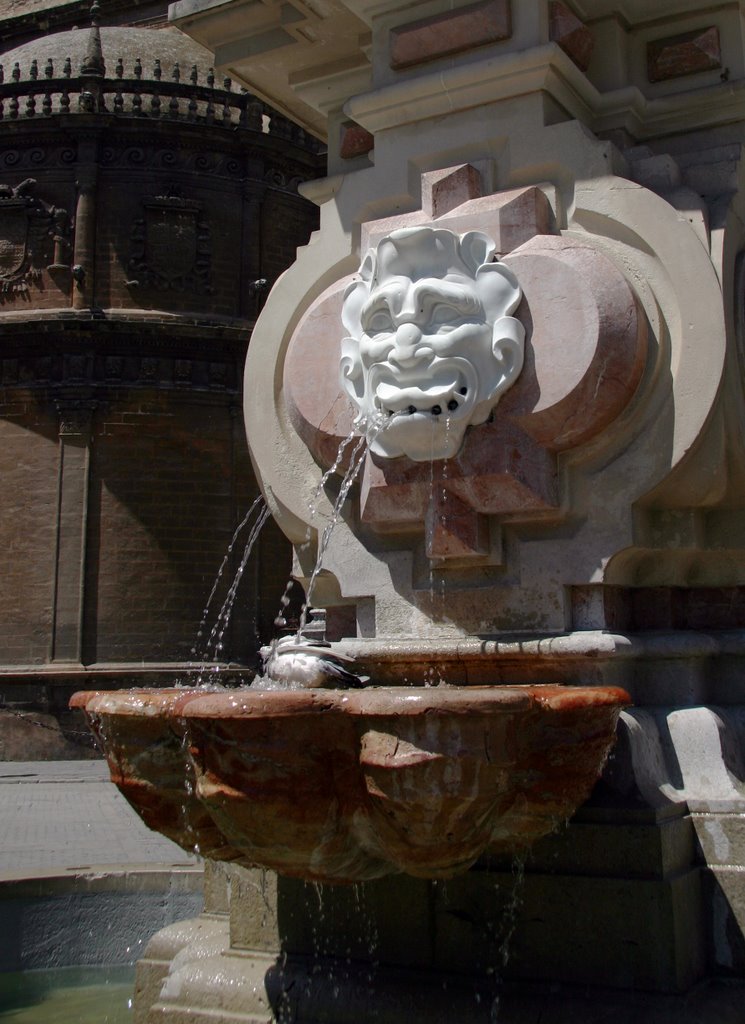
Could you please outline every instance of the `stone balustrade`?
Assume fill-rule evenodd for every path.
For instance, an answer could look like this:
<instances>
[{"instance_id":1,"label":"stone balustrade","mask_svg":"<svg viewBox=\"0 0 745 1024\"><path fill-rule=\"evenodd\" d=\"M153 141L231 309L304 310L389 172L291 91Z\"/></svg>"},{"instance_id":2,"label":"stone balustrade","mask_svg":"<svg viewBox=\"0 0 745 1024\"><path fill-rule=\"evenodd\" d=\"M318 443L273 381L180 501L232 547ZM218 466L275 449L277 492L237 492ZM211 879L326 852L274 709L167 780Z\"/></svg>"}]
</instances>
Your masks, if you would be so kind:
<instances>
[{"instance_id":1,"label":"stone balustrade","mask_svg":"<svg viewBox=\"0 0 745 1024\"><path fill-rule=\"evenodd\" d=\"M188 70L175 63L166 71L157 58L148 73L139 58L125 65L123 58L117 58L113 76L87 73L81 69L74 71L70 57L56 63L50 58L42 65L33 59L28 68L21 68L16 61L10 69L0 64L0 121L16 121L62 114L103 114L182 122L261 132L293 143L307 150L317 151L322 147L320 142L245 89L234 91L231 79L226 77L219 86L212 67L205 72L194 63Z\"/></svg>"}]
</instances>

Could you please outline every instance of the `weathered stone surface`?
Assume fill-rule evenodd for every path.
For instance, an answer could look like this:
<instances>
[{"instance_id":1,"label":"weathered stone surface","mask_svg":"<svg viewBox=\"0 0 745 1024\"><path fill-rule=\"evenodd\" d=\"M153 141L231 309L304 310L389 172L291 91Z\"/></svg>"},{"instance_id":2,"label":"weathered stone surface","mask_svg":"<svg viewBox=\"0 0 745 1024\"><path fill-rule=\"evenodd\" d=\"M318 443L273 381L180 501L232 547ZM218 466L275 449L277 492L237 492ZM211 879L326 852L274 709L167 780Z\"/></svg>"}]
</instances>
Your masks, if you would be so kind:
<instances>
[{"instance_id":1,"label":"weathered stone surface","mask_svg":"<svg viewBox=\"0 0 745 1024\"><path fill-rule=\"evenodd\" d=\"M349 159L366 154L374 148L374 136L361 126L353 123L348 123L342 127L339 154L342 159Z\"/></svg>"},{"instance_id":2,"label":"weathered stone surface","mask_svg":"<svg viewBox=\"0 0 745 1024\"><path fill-rule=\"evenodd\" d=\"M558 0L552 0L549 7L550 27L550 38L560 46L581 70L586 71L589 65L594 45L594 38L590 29L563 3Z\"/></svg>"},{"instance_id":3,"label":"weathered stone surface","mask_svg":"<svg viewBox=\"0 0 745 1024\"><path fill-rule=\"evenodd\" d=\"M617 716L629 699L622 689L540 687L373 687L360 691L303 690L297 691L234 690L215 693L187 691L79 693L72 703L84 709L106 750L113 779L147 823L187 847L198 843L206 854L272 868L284 874L325 882L364 880L399 871L422 877L448 877L470 867L485 849L520 850L567 818L589 793L613 740ZM205 811L217 829L205 822Z\"/></svg>"},{"instance_id":4,"label":"weathered stone surface","mask_svg":"<svg viewBox=\"0 0 745 1024\"><path fill-rule=\"evenodd\" d=\"M481 175L471 164L465 164L442 170L426 172L422 175L422 212L433 219L441 216L468 201L481 197L483 193Z\"/></svg>"},{"instance_id":5,"label":"weathered stone surface","mask_svg":"<svg viewBox=\"0 0 745 1024\"><path fill-rule=\"evenodd\" d=\"M721 51L719 31L715 25L702 29L698 29L676 36L656 40L648 44L647 59L648 77L651 82L662 81L721 67Z\"/></svg>"},{"instance_id":6,"label":"weathered stone surface","mask_svg":"<svg viewBox=\"0 0 745 1024\"><path fill-rule=\"evenodd\" d=\"M182 706L201 691L173 689L169 690L116 691L109 693L77 693L71 700L70 707L83 709L87 720L106 755L112 780L146 824L188 850L216 860L235 860L241 855L230 848L194 794L193 769L184 755L182 736L172 727L169 714L177 715ZM120 693L128 693L128 700L121 700Z\"/></svg>"},{"instance_id":7,"label":"weathered stone surface","mask_svg":"<svg viewBox=\"0 0 745 1024\"><path fill-rule=\"evenodd\" d=\"M391 68L401 69L441 57L448 56L476 46L480 46L510 38L512 30L510 0L483 0L467 7L426 18L401 26L391 31Z\"/></svg>"}]
</instances>

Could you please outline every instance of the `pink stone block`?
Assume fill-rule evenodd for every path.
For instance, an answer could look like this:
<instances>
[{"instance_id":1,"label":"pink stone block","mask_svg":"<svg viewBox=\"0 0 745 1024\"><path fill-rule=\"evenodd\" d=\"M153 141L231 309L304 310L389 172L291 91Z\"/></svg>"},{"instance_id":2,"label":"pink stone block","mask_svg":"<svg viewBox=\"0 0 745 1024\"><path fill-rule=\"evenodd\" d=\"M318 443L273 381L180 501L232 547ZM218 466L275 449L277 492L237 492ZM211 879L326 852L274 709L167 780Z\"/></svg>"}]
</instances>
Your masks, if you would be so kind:
<instances>
[{"instance_id":1,"label":"pink stone block","mask_svg":"<svg viewBox=\"0 0 745 1024\"><path fill-rule=\"evenodd\" d=\"M603 254L579 241L540 235L506 257L504 262L515 272L523 290L523 300L517 314L526 327L529 340L521 379L504 397L498 409L538 442L555 452L580 445L603 431L629 402L640 380L647 352L647 323L625 278Z\"/></svg>"},{"instance_id":2,"label":"pink stone block","mask_svg":"<svg viewBox=\"0 0 745 1024\"><path fill-rule=\"evenodd\" d=\"M295 429L318 461L327 466L333 463L340 443L352 430L354 411L350 401L341 391L339 376L339 348L342 335L341 310L344 290L352 279L349 275L333 285L315 301L292 337L284 367L284 389L289 416Z\"/></svg>"},{"instance_id":3,"label":"pink stone block","mask_svg":"<svg viewBox=\"0 0 745 1024\"><path fill-rule=\"evenodd\" d=\"M422 212L433 219L444 215L468 201L483 196L481 173L469 163L460 166L424 173L422 177Z\"/></svg>"},{"instance_id":4,"label":"pink stone block","mask_svg":"<svg viewBox=\"0 0 745 1024\"><path fill-rule=\"evenodd\" d=\"M721 67L721 51L719 31L715 25L672 37L653 41L648 44L647 53L648 75L650 82L658 82Z\"/></svg>"},{"instance_id":5,"label":"pink stone block","mask_svg":"<svg viewBox=\"0 0 745 1024\"><path fill-rule=\"evenodd\" d=\"M374 148L374 136L361 126L351 122L343 126L341 136L339 153L342 159L349 159L366 154Z\"/></svg>"},{"instance_id":6,"label":"pink stone block","mask_svg":"<svg viewBox=\"0 0 745 1024\"><path fill-rule=\"evenodd\" d=\"M479 557L488 554L489 549L488 526L484 517L478 514L453 492L444 487L436 490L427 513L426 521L427 555L431 559L466 558Z\"/></svg>"},{"instance_id":7,"label":"pink stone block","mask_svg":"<svg viewBox=\"0 0 745 1024\"><path fill-rule=\"evenodd\" d=\"M390 65L394 71L473 48L508 39L512 33L510 0L483 0L465 8L426 18L391 29L391 52Z\"/></svg>"},{"instance_id":8,"label":"pink stone block","mask_svg":"<svg viewBox=\"0 0 745 1024\"><path fill-rule=\"evenodd\" d=\"M560 0L552 0L549 10L550 14L550 39L558 44L561 48L581 70L586 71L589 65L594 44L594 40L591 30Z\"/></svg>"},{"instance_id":9,"label":"pink stone block","mask_svg":"<svg viewBox=\"0 0 745 1024\"><path fill-rule=\"evenodd\" d=\"M476 180L470 173L457 176L459 205L451 205L450 201L456 190L447 186L447 199L437 194L435 201L442 207L451 207L437 218L439 225L460 234L470 231L482 231L494 239L499 253L509 252L536 235L551 232L553 224L553 214L545 192L533 186L508 190L493 195L472 197L466 193L475 188ZM430 223L433 217L423 209L415 212L365 223L362 227L361 244L362 251L377 244L381 238L395 230ZM423 175L422 196L423 206L433 201L426 180L430 175L445 174L448 180L453 173L471 167L464 164L462 168L450 168L445 171Z\"/></svg>"}]
</instances>

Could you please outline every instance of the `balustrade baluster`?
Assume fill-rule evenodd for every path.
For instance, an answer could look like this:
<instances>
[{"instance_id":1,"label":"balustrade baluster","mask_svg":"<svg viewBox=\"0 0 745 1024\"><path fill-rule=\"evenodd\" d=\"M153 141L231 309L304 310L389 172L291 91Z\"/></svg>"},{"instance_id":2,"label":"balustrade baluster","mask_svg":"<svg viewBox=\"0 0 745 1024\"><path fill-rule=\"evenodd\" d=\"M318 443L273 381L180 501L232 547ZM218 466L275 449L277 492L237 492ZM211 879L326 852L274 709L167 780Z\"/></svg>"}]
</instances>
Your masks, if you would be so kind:
<instances>
[{"instance_id":1,"label":"balustrade baluster","mask_svg":"<svg viewBox=\"0 0 745 1024\"><path fill-rule=\"evenodd\" d=\"M20 79L20 70L19 63L15 61L12 73L12 78L14 82L18 82Z\"/></svg>"},{"instance_id":2,"label":"balustrade baluster","mask_svg":"<svg viewBox=\"0 0 745 1024\"><path fill-rule=\"evenodd\" d=\"M176 92L172 92L169 104L169 116L176 119L180 116L180 109L179 98ZM176 83L180 83L180 66L177 61L173 66L171 74L172 80Z\"/></svg>"},{"instance_id":3,"label":"balustrade baluster","mask_svg":"<svg viewBox=\"0 0 745 1024\"><path fill-rule=\"evenodd\" d=\"M11 119L17 119L19 106L18 99L16 96L12 96L9 105L9 115Z\"/></svg>"},{"instance_id":4,"label":"balustrade baluster","mask_svg":"<svg viewBox=\"0 0 745 1024\"><path fill-rule=\"evenodd\" d=\"M228 126L232 121L232 112L230 99L228 96L223 103L222 116L223 124ZM228 77L223 78L223 88L226 92L230 93L232 89L232 79Z\"/></svg>"},{"instance_id":5,"label":"balustrade baluster","mask_svg":"<svg viewBox=\"0 0 745 1024\"><path fill-rule=\"evenodd\" d=\"M0 83L1 85L4 81L4 67L1 63L0 66Z\"/></svg>"},{"instance_id":6,"label":"balustrade baluster","mask_svg":"<svg viewBox=\"0 0 745 1024\"><path fill-rule=\"evenodd\" d=\"M121 85L117 85L114 97L113 105L114 113L117 114L122 114L124 107L124 99Z\"/></svg>"},{"instance_id":7,"label":"balustrade baluster","mask_svg":"<svg viewBox=\"0 0 745 1024\"><path fill-rule=\"evenodd\" d=\"M156 58L154 62L153 75L154 80L159 81L161 80L162 75L161 60Z\"/></svg>"},{"instance_id":8,"label":"balustrade baluster","mask_svg":"<svg viewBox=\"0 0 745 1024\"><path fill-rule=\"evenodd\" d=\"M51 58L49 58L46 63L44 71L45 77L50 80L53 76L54 69L53 66L53 62Z\"/></svg>"},{"instance_id":9,"label":"balustrade baluster","mask_svg":"<svg viewBox=\"0 0 745 1024\"><path fill-rule=\"evenodd\" d=\"M63 68L63 76L67 78L71 77L71 58L68 56L65 60Z\"/></svg>"},{"instance_id":10,"label":"balustrade baluster","mask_svg":"<svg viewBox=\"0 0 745 1024\"><path fill-rule=\"evenodd\" d=\"M52 111L52 88L46 87L44 91L42 102L42 114L45 116L49 116Z\"/></svg>"},{"instance_id":11,"label":"balustrade baluster","mask_svg":"<svg viewBox=\"0 0 745 1024\"><path fill-rule=\"evenodd\" d=\"M70 107L70 99L69 92L66 86L63 86L60 95L60 111L63 115L69 113Z\"/></svg>"},{"instance_id":12,"label":"balustrade baluster","mask_svg":"<svg viewBox=\"0 0 745 1024\"><path fill-rule=\"evenodd\" d=\"M29 78L34 81L38 79L38 63L37 59L33 59L30 66L29 73Z\"/></svg>"},{"instance_id":13,"label":"balustrade baluster","mask_svg":"<svg viewBox=\"0 0 745 1024\"><path fill-rule=\"evenodd\" d=\"M248 107L248 122L247 126L251 129L259 132L263 130L263 103L256 97L249 94Z\"/></svg>"},{"instance_id":14,"label":"balustrade baluster","mask_svg":"<svg viewBox=\"0 0 745 1024\"><path fill-rule=\"evenodd\" d=\"M212 97L210 97L207 102L205 113L205 122L209 124L213 123L215 111L214 105L212 101ZM208 89L214 89L215 77L213 67L208 70L206 81Z\"/></svg>"},{"instance_id":15,"label":"balustrade baluster","mask_svg":"<svg viewBox=\"0 0 745 1024\"><path fill-rule=\"evenodd\" d=\"M115 68L115 72L116 78L121 79L123 78L124 67L123 66L123 58L119 57L116 64Z\"/></svg>"},{"instance_id":16,"label":"balustrade baluster","mask_svg":"<svg viewBox=\"0 0 745 1024\"><path fill-rule=\"evenodd\" d=\"M142 98L139 86L135 86L133 91L132 100L132 114L139 117L142 113ZM142 76L142 66L140 58L136 58L134 63L133 72L134 78L139 81Z\"/></svg>"},{"instance_id":17,"label":"balustrade baluster","mask_svg":"<svg viewBox=\"0 0 745 1024\"><path fill-rule=\"evenodd\" d=\"M190 76L190 80L195 87L198 83L198 68L196 64L193 64L191 69Z\"/></svg>"}]
</instances>

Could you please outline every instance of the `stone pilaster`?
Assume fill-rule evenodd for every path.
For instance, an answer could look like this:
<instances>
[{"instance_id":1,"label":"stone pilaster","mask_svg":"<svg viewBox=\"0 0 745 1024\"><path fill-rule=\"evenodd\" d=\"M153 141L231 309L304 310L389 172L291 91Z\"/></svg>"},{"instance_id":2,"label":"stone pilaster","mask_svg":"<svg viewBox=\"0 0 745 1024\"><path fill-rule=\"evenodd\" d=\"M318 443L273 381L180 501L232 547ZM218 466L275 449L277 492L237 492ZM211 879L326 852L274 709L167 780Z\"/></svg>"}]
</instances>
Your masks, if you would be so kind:
<instances>
[{"instance_id":1,"label":"stone pilaster","mask_svg":"<svg viewBox=\"0 0 745 1024\"><path fill-rule=\"evenodd\" d=\"M54 594L51 651L51 661L80 663L81 657L87 523L91 432L94 403L86 400L70 400L56 403L60 418L59 435L59 464L56 543L54 573Z\"/></svg>"},{"instance_id":2,"label":"stone pilaster","mask_svg":"<svg viewBox=\"0 0 745 1024\"><path fill-rule=\"evenodd\" d=\"M79 161L76 176L77 195L75 221L75 235L73 261L73 308L78 309L92 308L94 302L97 187L98 183L97 144L96 139L86 139L79 142Z\"/></svg>"}]
</instances>

